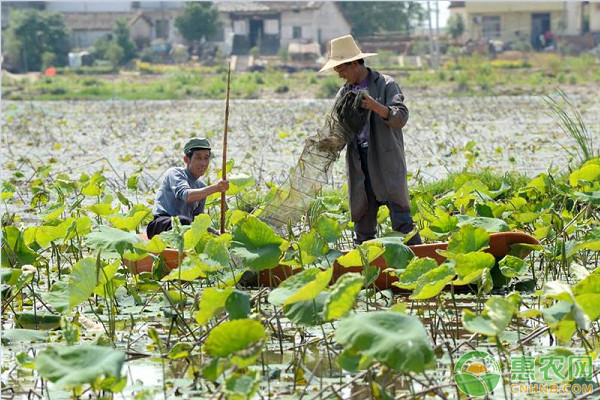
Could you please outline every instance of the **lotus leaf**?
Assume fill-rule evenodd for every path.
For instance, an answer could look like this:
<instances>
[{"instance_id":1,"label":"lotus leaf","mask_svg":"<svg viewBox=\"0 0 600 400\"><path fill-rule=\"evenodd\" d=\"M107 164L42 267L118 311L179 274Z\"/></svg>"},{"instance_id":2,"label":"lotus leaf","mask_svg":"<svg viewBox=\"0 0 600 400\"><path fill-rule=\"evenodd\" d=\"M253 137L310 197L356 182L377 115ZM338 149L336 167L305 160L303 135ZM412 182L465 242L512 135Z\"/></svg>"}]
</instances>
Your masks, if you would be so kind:
<instances>
[{"instance_id":1,"label":"lotus leaf","mask_svg":"<svg viewBox=\"0 0 600 400\"><path fill-rule=\"evenodd\" d=\"M266 336L265 330L262 324L256 320L248 319L237 319L222 323L211 330L205 342L205 348L208 354L214 357L230 357L231 362L241 368L243 368L251 364L259 355Z\"/></svg>"},{"instance_id":2,"label":"lotus leaf","mask_svg":"<svg viewBox=\"0 0 600 400\"><path fill-rule=\"evenodd\" d=\"M2 240L3 242L1 258L1 264L3 268L10 266L21 266L27 264L31 264L37 259L37 254L25 244L23 233L19 229L14 226L6 226L2 228Z\"/></svg>"},{"instance_id":3,"label":"lotus leaf","mask_svg":"<svg viewBox=\"0 0 600 400\"><path fill-rule=\"evenodd\" d=\"M513 302L503 298L494 296L487 300L484 305L484 310L480 316L467 309L463 311L463 325L469 332L478 333L488 336L499 336L508 326L514 314L517 310Z\"/></svg>"},{"instance_id":4,"label":"lotus leaf","mask_svg":"<svg viewBox=\"0 0 600 400\"><path fill-rule=\"evenodd\" d=\"M465 253L474 252L486 249L489 243L489 234L482 228L476 227L469 225L465 225L460 228L460 230L451 236L448 245L448 253Z\"/></svg>"},{"instance_id":5,"label":"lotus leaf","mask_svg":"<svg viewBox=\"0 0 600 400\"><path fill-rule=\"evenodd\" d=\"M373 241L383 244L384 248L383 256L386 262L386 266L393 268L396 270L404 270L409 262L414 258L414 254L410 248L403 242L403 238L398 236L391 236L375 239Z\"/></svg>"},{"instance_id":6,"label":"lotus leaf","mask_svg":"<svg viewBox=\"0 0 600 400\"><path fill-rule=\"evenodd\" d=\"M340 321L336 331L336 340L343 346L345 351L350 351L364 355L372 359L383 363L396 370L404 372L422 372L434 365L434 354L429 341L429 337L421 322L417 317L395 312L376 311L371 313L354 315Z\"/></svg>"},{"instance_id":7,"label":"lotus leaf","mask_svg":"<svg viewBox=\"0 0 600 400\"><path fill-rule=\"evenodd\" d=\"M202 326L206 324L210 319L214 317L219 310L224 308L227 300L233 290L229 288L222 290L210 287L203 290L199 306L199 310L195 316L197 323Z\"/></svg>"},{"instance_id":8,"label":"lotus leaf","mask_svg":"<svg viewBox=\"0 0 600 400\"><path fill-rule=\"evenodd\" d=\"M343 317L352 309L356 300L356 296L362 288L363 284L363 277L359 274L353 273L349 273L343 275L335 284L331 289L329 295L325 301L323 311L324 319L328 321Z\"/></svg>"},{"instance_id":9,"label":"lotus leaf","mask_svg":"<svg viewBox=\"0 0 600 400\"><path fill-rule=\"evenodd\" d=\"M121 369L125 360L125 352L108 347L85 344L71 347L55 345L49 345L35 357L35 369L45 378L59 386L78 386L86 383L91 384L101 377L113 377L119 380L121 376Z\"/></svg>"},{"instance_id":10,"label":"lotus leaf","mask_svg":"<svg viewBox=\"0 0 600 400\"><path fill-rule=\"evenodd\" d=\"M122 256L126 250L131 250L135 244L141 241L141 240L136 234L100 225L94 231L87 235L86 239L89 246L97 250L102 250L115 251Z\"/></svg>"},{"instance_id":11,"label":"lotus leaf","mask_svg":"<svg viewBox=\"0 0 600 400\"><path fill-rule=\"evenodd\" d=\"M287 242L275 233L269 226L252 215L248 215L236 225L233 231L232 249L233 253L240 257L250 268L259 271L276 267L282 254L283 249L287 248Z\"/></svg>"}]
</instances>

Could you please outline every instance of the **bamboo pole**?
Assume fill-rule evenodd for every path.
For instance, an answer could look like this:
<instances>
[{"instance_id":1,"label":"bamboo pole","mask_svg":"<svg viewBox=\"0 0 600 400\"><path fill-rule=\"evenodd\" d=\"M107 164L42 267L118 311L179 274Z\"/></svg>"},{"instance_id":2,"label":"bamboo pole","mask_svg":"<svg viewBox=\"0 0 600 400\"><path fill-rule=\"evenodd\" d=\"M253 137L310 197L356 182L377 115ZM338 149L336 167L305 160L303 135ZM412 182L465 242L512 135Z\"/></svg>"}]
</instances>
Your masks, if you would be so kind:
<instances>
[{"instance_id":1,"label":"bamboo pole","mask_svg":"<svg viewBox=\"0 0 600 400\"><path fill-rule=\"evenodd\" d=\"M231 63L228 64L227 84L226 97L225 118L224 127L222 157L222 179L225 180L227 179L227 173L226 169L227 165L227 141L228 129L229 109L230 89L231 67ZM222 235L225 231L225 224L226 202L226 196L225 192L221 192L221 215L220 232Z\"/></svg>"}]
</instances>

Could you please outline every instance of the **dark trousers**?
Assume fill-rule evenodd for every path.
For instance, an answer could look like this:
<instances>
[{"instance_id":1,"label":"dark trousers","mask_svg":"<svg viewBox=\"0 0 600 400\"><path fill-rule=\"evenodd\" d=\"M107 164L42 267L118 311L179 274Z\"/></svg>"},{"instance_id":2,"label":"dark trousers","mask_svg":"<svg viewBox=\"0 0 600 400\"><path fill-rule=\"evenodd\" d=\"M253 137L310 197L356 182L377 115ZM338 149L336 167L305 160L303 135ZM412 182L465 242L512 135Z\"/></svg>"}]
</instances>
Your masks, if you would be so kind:
<instances>
[{"instance_id":1,"label":"dark trousers","mask_svg":"<svg viewBox=\"0 0 600 400\"><path fill-rule=\"evenodd\" d=\"M368 208L366 213L354 224L355 238L355 243L360 244L368 240L374 239L377 232L377 213L381 205L387 205L390 212L390 217L392 224L392 229L401 233L408 234L414 229L414 223L409 210L404 209L398 205L393 203L382 203L377 200L373 190L369 173L367 160L368 148L359 146L359 150L362 170L365 176L365 186L368 202ZM410 245L422 244L422 240L418 232L405 244Z\"/></svg>"},{"instance_id":2,"label":"dark trousers","mask_svg":"<svg viewBox=\"0 0 600 400\"><path fill-rule=\"evenodd\" d=\"M147 226L147 235L149 239L156 235L160 234L162 232L167 231L172 229L172 217L168 215L160 215L158 216L154 216L154 220ZM182 215L178 215L179 219L182 225L190 225L193 221L189 218Z\"/></svg>"}]
</instances>

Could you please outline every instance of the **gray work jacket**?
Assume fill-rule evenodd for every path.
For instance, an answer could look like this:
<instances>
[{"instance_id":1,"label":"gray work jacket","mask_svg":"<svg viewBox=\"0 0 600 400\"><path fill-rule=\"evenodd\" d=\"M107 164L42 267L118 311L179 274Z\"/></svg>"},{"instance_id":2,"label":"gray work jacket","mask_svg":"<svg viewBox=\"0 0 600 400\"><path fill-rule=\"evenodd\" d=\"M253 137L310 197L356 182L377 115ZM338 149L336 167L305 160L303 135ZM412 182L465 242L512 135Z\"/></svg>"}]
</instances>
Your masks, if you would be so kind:
<instances>
[{"instance_id":1,"label":"gray work jacket","mask_svg":"<svg viewBox=\"0 0 600 400\"><path fill-rule=\"evenodd\" d=\"M407 123L409 112L403 101L404 97L398 84L389 76L371 70L370 79L367 86L368 93L377 101L390 108L389 118L385 120L375 112L369 111L370 125L370 133L368 151L368 168L373 190L378 201L382 203L391 203L399 205L403 210L410 211L410 203L407 182L407 171L405 159L402 127ZM349 201L352 221L357 222L367 211L367 197L364 184L365 178L361 165L358 146L355 140L347 145L346 155L348 179ZM345 85L340 91L339 95L350 89L350 85Z\"/></svg>"}]
</instances>

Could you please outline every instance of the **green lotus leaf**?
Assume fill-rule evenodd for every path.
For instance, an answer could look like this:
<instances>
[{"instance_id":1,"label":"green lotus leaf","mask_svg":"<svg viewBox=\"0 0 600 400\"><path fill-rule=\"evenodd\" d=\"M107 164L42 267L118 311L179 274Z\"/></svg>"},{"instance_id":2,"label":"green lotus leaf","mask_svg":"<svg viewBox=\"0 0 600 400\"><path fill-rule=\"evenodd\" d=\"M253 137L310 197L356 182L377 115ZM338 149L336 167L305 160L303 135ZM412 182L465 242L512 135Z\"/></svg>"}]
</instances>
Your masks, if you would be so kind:
<instances>
[{"instance_id":1,"label":"green lotus leaf","mask_svg":"<svg viewBox=\"0 0 600 400\"><path fill-rule=\"evenodd\" d=\"M264 342L266 338L266 333L262 324L256 320L248 319L235 319L237 320L227 321L217 326L211 330L205 342L205 349L208 354L214 357L229 357L231 362L241 368L243 368L253 363L260 353Z\"/></svg>"},{"instance_id":2,"label":"green lotus leaf","mask_svg":"<svg viewBox=\"0 0 600 400\"><path fill-rule=\"evenodd\" d=\"M458 226L461 227L466 225L470 225L474 227L478 227L483 229L487 232L493 233L494 232L506 232L510 231L510 228L506 222L500 219L495 218L481 217L472 217L464 215L461 215L457 217L459 220Z\"/></svg>"},{"instance_id":3,"label":"green lotus leaf","mask_svg":"<svg viewBox=\"0 0 600 400\"><path fill-rule=\"evenodd\" d=\"M259 271L276 267L279 263L283 250L288 246L287 242L275 233L269 226L252 215L248 215L237 224L233 231L232 252L241 258L248 267Z\"/></svg>"},{"instance_id":4,"label":"green lotus leaf","mask_svg":"<svg viewBox=\"0 0 600 400\"><path fill-rule=\"evenodd\" d=\"M363 263L360 251L366 251L367 263L368 265L383 254L385 250L383 244L375 241L370 241L364 243L360 245L360 249L356 248L350 251L346 254L342 256L337 259L338 264L344 267L350 267L363 266Z\"/></svg>"},{"instance_id":5,"label":"green lotus leaf","mask_svg":"<svg viewBox=\"0 0 600 400\"><path fill-rule=\"evenodd\" d=\"M50 345L40 352L35 358L35 367L41 376L59 386L78 386L84 384L92 384L100 377L115 377L118 381L121 377L121 370L125 360L125 352L108 347L84 344L70 347L55 345Z\"/></svg>"},{"instance_id":6,"label":"green lotus leaf","mask_svg":"<svg viewBox=\"0 0 600 400\"><path fill-rule=\"evenodd\" d=\"M297 274L292 275L285 280L276 288L269 293L268 299L269 303L280 306L284 304L287 299L295 294L309 283L315 280L317 276L322 270L318 268L309 268Z\"/></svg>"},{"instance_id":7,"label":"green lotus leaf","mask_svg":"<svg viewBox=\"0 0 600 400\"><path fill-rule=\"evenodd\" d=\"M414 290L410 298L414 300L425 299L431 298L437 296L447 284L451 282L455 275L455 271L450 264L445 263L431 270L422 275L422 276L418 281Z\"/></svg>"},{"instance_id":8,"label":"green lotus leaf","mask_svg":"<svg viewBox=\"0 0 600 400\"><path fill-rule=\"evenodd\" d=\"M211 219L209 215L204 213L196 216L189 229L185 231L184 236L184 249L188 250L194 248L199 241L206 232L208 228L211 224Z\"/></svg>"},{"instance_id":9,"label":"green lotus leaf","mask_svg":"<svg viewBox=\"0 0 600 400\"><path fill-rule=\"evenodd\" d=\"M364 279L360 274L354 273L349 273L343 275L330 290L330 292L324 304L323 315L325 320L329 321L343 317L351 310L355 303L357 295L362 288Z\"/></svg>"},{"instance_id":10,"label":"green lotus leaf","mask_svg":"<svg viewBox=\"0 0 600 400\"><path fill-rule=\"evenodd\" d=\"M600 205L600 189L599 191L583 192L577 191L571 192L571 196L580 201L594 205Z\"/></svg>"},{"instance_id":11,"label":"green lotus leaf","mask_svg":"<svg viewBox=\"0 0 600 400\"><path fill-rule=\"evenodd\" d=\"M90 218L84 215L74 219L70 224L64 237L64 241L67 241L77 237L78 238L86 235L91 232L92 222Z\"/></svg>"},{"instance_id":12,"label":"green lotus leaf","mask_svg":"<svg viewBox=\"0 0 600 400\"><path fill-rule=\"evenodd\" d=\"M43 342L47 341L48 337L48 332L30 329L7 329L2 331L1 342L3 346L13 345L18 343L29 344L37 342Z\"/></svg>"},{"instance_id":13,"label":"green lotus leaf","mask_svg":"<svg viewBox=\"0 0 600 400\"><path fill-rule=\"evenodd\" d=\"M50 243L65 237L68 230L75 218L68 218L67 220L60 222L56 220L52 222L59 222L54 225L43 225L38 227L35 234L35 240L39 245L41 247L45 247Z\"/></svg>"},{"instance_id":14,"label":"green lotus leaf","mask_svg":"<svg viewBox=\"0 0 600 400\"><path fill-rule=\"evenodd\" d=\"M260 383L260 375L255 371L250 371L245 374L234 373L234 374L226 380L224 392L227 394L227 398L233 400L248 400L253 398L258 391Z\"/></svg>"},{"instance_id":15,"label":"green lotus leaf","mask_svg":"<svg viewBox=\"0 0 600 400\"><path fill-rule=\"evenodd\" d=\"M195 318L199 325L203 326L221 310L225 307L228 298L232 292L232 288L218 289L211 287L203 289L199 306L199 311L195 314Z\"/></svg>"},{"instance_id":16,"label":"green lotus leaf","mask_svg":"<svg viewBox=\"0 0 600 400\"><path fill-rule=\"evenodd\" d=\"M225 267L229 267L231 256L230 258L229 247L232 239L232 235L228 233L225 233L215 237L211 235L209 239L204 247L203 252L205 254L212 260L216 261L220 266Z\"/></svg>"},{"instance_id":17,"label":"green lotus leaf","mask_svg":"<svg viewBox=\"0 0 600 400\"><path fill-rule=\"evenodd\" d=\"M242 174L231 177L227 177L230 184L229 188L227 191L227 196L234 196L238 194L244 190L255 186L256 182L254 177Z\"/></svg>"},{"instance_id":18,"label":"green lotus leaf","mask_svg":"<svg viewBox=\"0 0 600 400\"><path fill-rule=\"evenodd\" d=\"M596 240L591 240L583 242L577 244L575 249L576 251L583 250L600 251L600 239L594 239Z\"/></svg>"},{"instance_id":19,"label":"green lotus leaf","mask_svg":"<svg viewBox=\"0 0 600 400\"><path fill-rule=\"evenodd\" d=\"M98 276L98 283L93 293L99 296L106 297L111 296L118 287L122 286L126 283L124 279L114 279L120 265L120 260L115 260L114 262L103 267L101 271L99 271ZM112 283L112 288L108 288L108 283Z\"/></svg>"},{"instance_id":20,"label":"green lotus leaf","mask_svg":"<svg viewBox=\"0 0 600 400\"><path fill-rule=\"evenodd\" d=\"M236 319L241 319L246 318L250 315L251 311L250 297L248 293L234 289L228 298L226 299L225 306L231 320Z\"/></svg>"},{"instance_id":21,"label":"green lotus leaf","mask_svg":"<svg viewBox=\"0 0 600 400\"><path fill-rule=\"evenodd\" d=\"M422 372L426 369L434 366L434 354L426 331L417 317L395 312L376 311L371 313L353 315L339 322L336 331L336 340L343 346L345 351L349 351L366 356L372 359L383 363L396 370L404 372Z\"/></svg>"},{"instance_id":22,"label":"green lotus leaf","mask_svg":"<svg viewBox=\"0 0 600 400\"><path fill-rule=\"evenodd\" d=\"M453 231L457 226L458 221L457 217L449 215L446 211L438 207L435 211L435 218L430 222L429 227L431 230L437 234L442 234L446 235Z\"/></svg>"},{"instance_id":23,"label":"green lotus leaf","mask_svg":"<svg viewBox=\"0 0 600 400\"><path fill-rule=\"evenodd\" d=\"M360 352L355 351L351 349L346 349L340 354L336 360L339 366L345 370L355 372L365 369L369 367L373 361L370 357Z\"/></svg>"},{"instance_id":24,"label":"green lotus leaf","mask_svg":"<svg viewBox=\"0 0 600 400\"><path fill-rule=\"evenodd\" d=\"M45 221L50 221L58 218L62 213L65 210L66 206L65 204L54 204L41 212L39 215L40 218Z\"/></svg>"},{"instance_id":25,"label":"green lotus leaf","mask_svg":"<svg viewBox=\"0 0 600 400\"><path fill-rule=\"evenodd\" d=\"M127 231L132 231L136 229L143 222L146 217L150 215L151 211L148 207L144 210L136 211L130 215L122 215L116 214L103 217L107 219L115 228Z\"/></svg>"},{"instance_id":26,"label":"green lotus leaf","mask_svg":"<svg viewBox=\"0 0 600 400\"><path fill-rule=\"evenodd\" d=\"M403 242L403 238L398 236L391 236L375 239L372 241L383 244L384 248L383 256L386 262L386 266L399 270L404 270L409 262L414 258L414 254L410 248Z\"/></svg>"},{"instance_id":27,"label":"green lotus leaf","mask_svg":"<svg viewBox=\"0 0 600 400\"><path fill-rule=\"evenodd\" d=\"M506 255L499 263L499 267L502 274L503 275L509 278L513 278L521 276L527 273L529 270L526 265L524 260L518 257L515 257L511 255Z\"/></svg>"},{"instance_id":28,"label":"green lotus leaf","mask_svg":"<svg viewBox=\"0 0 600 400\"><path fill-rule=\"evenodd\" d=\"M585 187L590 183L595 181L600 180L600 165L594 162L588 162L579 169L571 173L569 177L569 182L572 187Z\"/></svg>"},{"instance_id":29,"label":"green lotus leaf","mask_svg":"<svg viewBox=\"0 0 600 400\"><path fill-rule=\"evenodd\" d=\"M99 203L83 207L85 209L90 211L98 216L103 216L110 215L115 213L119 210L119 206L117 206L113 208L111 203Z\"/></svg>"},{"instance_id":30,"label":"green lotus leaf","mask_svg":"<svg viewBox=\"0 0 600 400\"><path fill-rule=\"evenodd\" d=\"M174 345L169 352L167 356L169 359L174 360L180 359L188 357L193 347L191 343L185 342L179 342Z\"/></svg>"},{"instance_id":31,"label":"green lotus leaf","mask_svg":"<svg viewBox=\"0 0 600 400\"><path fill-rule=\"evenodd\" d=\"M393 283L393 285L404 289L416 289L419 279L426 273L437 268L438 266L437 262L433 259L427 257L425 258L413 258L405 269L398 278L398 281Z\"/></svg>"},{"instance_id":32,"label":"green lotus leaf","mask_svg":"<svg viewBox=\"0 0 600 400\"><path fill-rule=\"evenodd\" d=\"M313 226L313 227L326 242L332 243L339 239L342 235L341 228L338 222L333 219L328 217L322 214L316 221Z\"/></svg>"},{"instance_id":33,"label":"green lotus leaf","mask_svg":"<svg viewBox=\"0 0 600 400\"><path fill-rule=\"evenodd\" d=\"M312 232L302 234L298 242L298 246L301 253L302 264L306 265L311 263L315 261L319 258L323 256L328 252L329 248L326 241L315 231L310 231Z\"/></svg>"},{"instance_id":34,"label":"green lotus leaf","mask_svg":"<svg viewBox=\"0 0 600 400\"><path fill-rule=\"evenodd\" d=\"M447 249L449 253L465 253L474 252L486 249L489 244L489 235L483 228L475 227L471 225L465 225L460 228L460 230L451 236L448 245Z\"/></svg>"},{"instance_id":35,"label":"green lotus leaf","mask_svg":"<svg viewBox=\"0 0 600 400\"><path fill-rule=\"evenodd\" d=\"M98 283L98 272L96 262L96 260L92 258L84 258L77 262L73 267L69 284L69 310L72 310L76 306L85 301L91 296Z\"/></svg>"},{"instance_id":36,"label":"green lotus leaf","mask_svg":"<svg viewBox=\"0 0 600 400\"><path fill-rule=\"evenodd\" d=\"M283 311L286 317L296 324L304 326L314 326L323 323L323 311L325 302L328 296L328 292L321 292L315 299L311 300L300 301L289 304L283 305Z\"/></svg>"},{"instance_id":37,"label":"green lotus leaf","mask_svg":"<svg viewBox=\"0 0 600 400\"><path fill-rule=\"evenodd\" d=\"M132 251L133 245L141 241L141 240L137 234L101 225L85 237L88 245L96 250L103 250L114 251L122 255L123 255L126 250Z\"/></svg>"},{"instance_id":38,"label":"green lotus leaf","mask_svg":"<svg viewBox=\"0 0 600 400\"><path fill-rule=\"evenodd\" d=\"M21 269L11 268L4 268L0 270L0 279L3 286L5 285L12 286L16 285L23 272Z\"/></svg>"},{"instance_id":39,"label":"green lotus leaf","mask_svg":"<svg viewBox=\"0 0 600 400\"><path fill-rule=\"evenodd\" d=\"M163 241L159 235L156 235L150 240L139 242L133 245L134 248L141 250L145 252L160 253L164 251L167 247L167 244Z\"/></svg>"},{"instance_id":40,"label":"green lotus leaf","mask_svg":"<svg viewBox=\"0 0 600 400\"><path fill-rule=\"evenodd\" d=\"M283 304L285 305L300 301L307 301L315 299L329 284L331 280L333 272L333 266L323 271L318 272L314 280L309 282L285 300Z\"/></svg>"},{"instance_id":41,"label":"green lotus leaf","mask_svg":"<svg viewBox=\"0 0 600 400\"><path fill-rule=\"evenodd\" d=\"M13 266L18 267L28 264L32 264L37 258L38 254L26 245L23 233L13 225L2 227L2 236L1 265L4 268Z\"/></svg>"},{"instance_id":42,"label":"green lotus leaf","mask_svg":"<svg viewBox=\"0 0 600 400\"><path fill-rule=\"evenodd\" d=\"M474 252L465 254L459 253L450 255L456 265L454 267L459 279L455 281L455 285L463 285L475 282L475 281L479 280L483 272L492 268L495 263L495 259L491 254L482 252Z\"/></svg>"},{"instance_id":43,"label":"green lotus leaf","mask_svg":"<svg viewBox=\"0 0 600 400\"><path fill-rule=\"evenodd\" d=\"M33 329L54 330L60 326L61 315L46 314L26 312L16 312L15 315L15 327L20 328L29 329Z\"/></svg>"},{"instance_id":44,"label":"green lotus leaf","mask_svg":"<svg viewBox=\"0 0 600 400\"><path fill-rule=\"evenodd\" d=\"M594 321L600 317L600 307L597 306L600 304L600 268L598 268L578 283L577 283L573 289L575 300L591 321Z\"/></svg>"},{"instance_id":45,"label":"green lotus leaf","mask_svg":"<svg viewBox=\"0 0 600 400\"><path fill-rule=\"evenodd\" d=\"M516 310L515 304L506 299L499 297L492 297L485 302L483 311L480 316L467 309L463 311L463 325L469 332L478 333L488 336L499 336L509 325Z\"/></svg>"}]
</instances>

